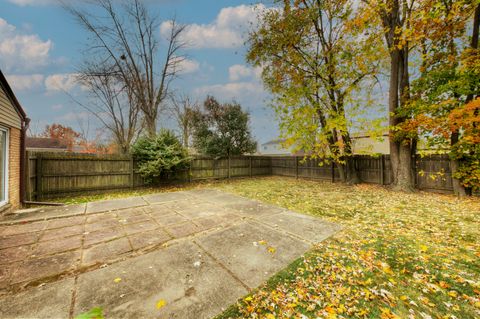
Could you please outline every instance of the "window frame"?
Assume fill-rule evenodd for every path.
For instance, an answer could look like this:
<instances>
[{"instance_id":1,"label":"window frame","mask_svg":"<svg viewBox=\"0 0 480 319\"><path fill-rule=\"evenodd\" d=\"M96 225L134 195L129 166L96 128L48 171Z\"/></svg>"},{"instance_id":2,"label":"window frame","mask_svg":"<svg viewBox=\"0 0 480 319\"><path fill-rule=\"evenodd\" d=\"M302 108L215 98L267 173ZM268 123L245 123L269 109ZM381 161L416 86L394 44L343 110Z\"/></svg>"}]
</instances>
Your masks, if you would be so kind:
<instances>
[{"instance_id":1,"label":"window frame","mask_svg":"<svg viewBox=\"0 0 480 319\"><path fill-rule=\"evenodd\" d=\"M0 150L0 152L4 152L5 158L3 171L5 172L3 178L4 187L4 200L0 200L0 207L2 207L9 203L9 143L9 129L0 125L0 131L4 132L5 134L5 150Z\"/></svg>"}]
</instances>

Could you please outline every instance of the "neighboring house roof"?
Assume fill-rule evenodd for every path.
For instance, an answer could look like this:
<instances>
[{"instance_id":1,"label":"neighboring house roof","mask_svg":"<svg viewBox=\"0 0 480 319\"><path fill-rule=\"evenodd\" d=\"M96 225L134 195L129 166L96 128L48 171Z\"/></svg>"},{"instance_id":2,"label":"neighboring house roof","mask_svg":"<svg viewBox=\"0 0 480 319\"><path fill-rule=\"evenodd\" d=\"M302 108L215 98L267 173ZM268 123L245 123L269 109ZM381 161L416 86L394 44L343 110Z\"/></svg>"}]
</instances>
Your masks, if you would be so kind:
<instances>
[{"instance_id":1,"label":"neighboring house roof","mask_svg":"<svg viewBox=\"0 0 480 319\"><path fill-rule=\"evenodd\" d=\"M385 132L378 134L372 134L363 132L359 132L357 133L352 133L351 136L352 139L367 138L380 138L387 137L389 136L389 132Z\"/></svg>"},{"instance_id":2,"label":"neighboring house roof","mask_svg":"<svg viewBox=\"0 0 480 319\"><path fill-rule=\"evenodd\" d=\"M26 147L30 149L54 149L67 150L68 148L68 144L65 140L57 138L41 138L27 137L26 140Z\"/></svg>"},{"instance_id":3,"label":"neighboring house roof","mask_svg":"<svg viewBox=\"0 0 480 319\"><path fill-rule=\"evenodd\" d=\"M262 144L262 146L273 145L281 144L285 142L285 139L274 139L276 140L272 140L268 142Z\"/></svg>"},{"instance_id":4,"label":"neighboring house roof","mask_svg":"<svg viewBox=\"0 0 480 319\"><path fill-rule=\"evenodd\" d=\"M0 85L3 89L8 98L23 121L27 121L27 117L25 112L20 104L17 99L1 70L0 71Z\"/></svg>"}]
</instances>

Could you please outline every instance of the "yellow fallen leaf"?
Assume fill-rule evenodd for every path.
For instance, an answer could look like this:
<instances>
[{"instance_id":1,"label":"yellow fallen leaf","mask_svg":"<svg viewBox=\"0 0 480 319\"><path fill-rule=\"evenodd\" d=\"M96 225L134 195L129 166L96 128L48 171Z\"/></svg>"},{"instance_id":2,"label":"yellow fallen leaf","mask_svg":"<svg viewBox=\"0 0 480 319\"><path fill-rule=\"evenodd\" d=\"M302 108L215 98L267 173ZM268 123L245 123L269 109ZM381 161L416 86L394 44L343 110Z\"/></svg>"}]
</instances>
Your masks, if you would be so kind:
<instances>
[{"instance_id":1,"label":"yellow fallen leaf","mask_svg":"<svg viewBox=\"0 0 480 319\"><path fill-rule=\"evenodd\" d=\"M275 319L276 317L272 314L270 313L266 315L265 318L268 319Z\"/></svg>"},{"instance_id":2,"label":"yellow fallen leaf","mask_svg":"<svg viewBox=\"0 0 480 319\"><path fill-rule=\"evenodd\" d=\"M276 252L276 249L275 248L270 246L269 248L268 246L268 252L272 253L272 254Z\"/></svg>"},{"instance_id":3,"label":"yellow fallen leaf","mask_svg":"<svg viewBox=\"0 0 480 319\"><path fill-rule=\"evenodd\" d=\"M425 245L420 245L420 251L422 252L426 252L428 249L429 248Z\"/></svg>"},{"instance_id":4,"label":"yellow fallen leaf","mask_svg":"<svg viewBox=\"0 0 480 319\"><path fill-rule=\"evenodd\" d=\"M440 281L439 284L439 286L445 289L445 288L449 288L450 285L444 281Z\"/></svg>"},{"instance_id":5,"label":"yellow fallen leaf","mask_svg":"<svg viewBox=\"0 0 480 319\"><path fill-rule=\"evenodd\" d=\"M265 245L268 243L264 240L262 240L258 242L260 245Z\"/></svg>"},{"instance_id":6,"label":"yellow fallen leaf","mask_svg":"<svg viewBox=\"0 0 480 319\"><path fill-rule=\"evenodd\" d=\"M166 301L164 299L160 299L156 304L156 308L159 309L163 308L166 304Z\"/></svg>"},{"instance_id":7,"label":"yellow fallen leaf","mask_svg":"<svg viewBox=\"0 0 480 319\"><path fill-rule=\"evenodd\" d=\"M121 282L122 279L120 278L116 278L115 277L114 282L117 283Z\"/></svg>"},{"instance_id":8,"label":"yellow fallen leaf","mask_svg":"<svg viewBox=\"0 0 480 319\"><path fill-rule=\"evenodd\" d=\"M332 307L330 306L326 306L324 309L327 313L332 314L336 314L336 310Z\"/></svg>"}]
</instances>

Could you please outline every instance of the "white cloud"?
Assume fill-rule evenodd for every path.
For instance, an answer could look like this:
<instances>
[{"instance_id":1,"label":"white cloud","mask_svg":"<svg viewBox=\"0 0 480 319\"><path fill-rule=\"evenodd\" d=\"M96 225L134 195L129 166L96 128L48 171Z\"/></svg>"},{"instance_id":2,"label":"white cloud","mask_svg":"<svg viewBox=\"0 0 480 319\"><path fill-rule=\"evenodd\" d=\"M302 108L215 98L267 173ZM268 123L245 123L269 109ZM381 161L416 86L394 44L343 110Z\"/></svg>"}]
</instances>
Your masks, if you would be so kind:
<instances>
[{"instance_id":1,"label":"white cloud","mask_svg":"<svg viewBox=\"0 0 480 319\"><path fill-rule=\"evenodd\" d=\"M237 82L233 83L221 84L207 86L203 86L195 89L194 92L196 95L201 96L212 95L222 100L231 100L233 99L239 101L244 100L246 96L250 99L256 100L264 95L264 91L262 86L257 83L253 82Z\"/></svg>"},{"instance_id":2,"label":"white cloud","mask_svg":"<svg viewBox=\"0 0 480 319\"><path fill-rule=\"evenodd\" d=\"M76 74L55 74L48 76L45 80L45 86L48 92L69 91L73 89L76 85L77 84L76 79Z\"/></svg>"},{"instance_id":3,"label":"white cloud","mask_svg":"<svg viewBox=\"0 0 480 319\"><path fill-rule=\"evenodd\" d=\"M23 34L17 30L15 26L11 25L5 20L0 17L0 62L5 71L29 71L37 69L40 67L47 65L50 52L53 46L52 40L43 41L38 35L32 34Z\"/></svg>"},{"instance_id":4,"label":"white cloud","mask_svg":"<svg viewBox=\"0 0 480 319\"><path fill-rule=\"evenodd\" d=\"M52 105L51 108L52 110L57 111L63 109L63 105L61 104L54 104L56 105Z\"/></svg>"},{"instance_id":5,"label":"white cloud","mask_svg":"<svg viewBox=\"0 0 480 319\"><path fill-rule=\"evenodd\" d=\"M262 72L262 68L258 67L253 68L243 65L238 64L231 66L229 69L229 77L230 81L238 81L242 79L249 78L260 79L261 74Z\"/></svg>"},{"instance_id":6,"label":"white cloud","mask_svg":"<svg viewBox=\"0 0 480 319\"><path fill-rule=\"evenodd\" d=\"M8 75L7 78L9 83L13 88L16 91L21 91L30 90L41 87L43 85L44 77L43 75L39 74L33 74L31 75Z\"/></svg>"},{"instance_id":7,"label":"white cloud","mask_svg":"<svg viewBox=\"0 0 480 319\"><path fill-rule=\"evenodd\" d=\"M188 74L197 72L200 68L200 64L198 61L189 59L182 59L177 66L179 73L184 74Z\"/></svg>"},{"instance_id":8,"label":"white cloud","mask_svg":"<svg viewBox=\"0 0 480 319\"><path fill-rule=\"evenodd\" d=\"M209 24L189 24L184 32L183 39L188 43L190 47L197 48L236 48L242 46L245 40L244 36L247 30L251 27L255 27L257 23L257 12L267 10L263 4L253 6L251 5L242 5L235 7L228 7L221 9L215 20ZM171 26L171 21L166 21L161 24L160 31L163 36L168 36Z\"/></svg>"},{"instance_id":9,"label":"white cloud","mask_svg":"<svg viewBox=\"0 0 480 319\"><path fill-rule=\"evenodd\" d=\"M60 116L58 116L55 118L55 122L65 123L66 122L77 122L83 120L88 120L90 115L91 114L85 111L80 111L82 112L70 112Z\"/></svg>"},{"instance_id":10,"label":"white cloud","mask_svg":"<svg viewBox=\"0 0 480 319\"><path fill-rule=\"evenodd\" d=\"M10 2L17 5L22 6L28 6L41 5L45 5L57 3L57 1L55 0L7 0Z\"/></svg>"}]
</instances>

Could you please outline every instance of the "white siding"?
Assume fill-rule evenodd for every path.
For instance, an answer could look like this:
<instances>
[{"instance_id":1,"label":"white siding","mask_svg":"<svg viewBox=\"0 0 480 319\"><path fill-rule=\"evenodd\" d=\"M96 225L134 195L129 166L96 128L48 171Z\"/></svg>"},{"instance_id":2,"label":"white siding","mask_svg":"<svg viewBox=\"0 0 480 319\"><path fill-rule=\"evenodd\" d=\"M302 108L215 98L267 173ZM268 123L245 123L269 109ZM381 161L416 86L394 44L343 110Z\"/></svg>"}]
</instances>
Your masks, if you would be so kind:
<instances>
[{"instance_id":1,"label":"white siding","mask_svg":"<svg viewBox=\"0 0 480 319\"><path fill-rule=\"evenodd\" d=\"M4 91L0 85L0 125L3 124L3 125L20 129L21 127L21 119L17 112L15 108L10 101Z\"/></svg>"},{"instance_id":2,"label":"white siding","mask_svg":"<svg viewBox=\"0 0 480 319\"><path fill-rule=\"evenodd\" d=\"M291 155L292 151L288 149L282 148L284 147L280 144L276 143L267 143L269 144L264 144L260 146L260 148L259 153L263 155Z\"/></svg>"}]
</instances>

